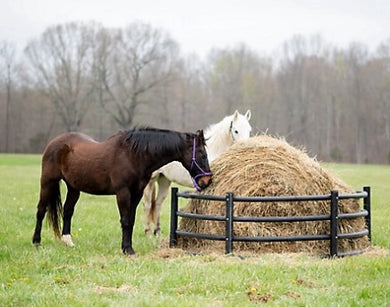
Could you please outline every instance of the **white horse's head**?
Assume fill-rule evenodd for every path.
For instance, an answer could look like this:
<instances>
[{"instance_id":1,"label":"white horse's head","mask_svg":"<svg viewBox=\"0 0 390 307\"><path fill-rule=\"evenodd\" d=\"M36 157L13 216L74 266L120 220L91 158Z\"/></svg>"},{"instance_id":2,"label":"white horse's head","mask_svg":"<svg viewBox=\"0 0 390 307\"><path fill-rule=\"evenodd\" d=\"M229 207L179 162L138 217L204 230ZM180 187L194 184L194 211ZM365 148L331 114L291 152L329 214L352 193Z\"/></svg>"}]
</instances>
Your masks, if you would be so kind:
<instances>
[{"instance_id":1,"label":"white horse's head","mask_svg":"<svg viewBox=\"0 0 390 307\"><path fill-rule=\"evenodd\" d=\"M251 111L249 110L248 109L244 116L241 114L236 110L233 115L229 116L230 122L230 124L229 133L233 141L237 141L249 138L252 129L250 123L249 125L249 121L251 117Z\"/></svg>"},{"instance_id":2,"label":"white horse's head","mask_svg":"<svg viewBox=\"0 0 390 307\"><path fill-rule=\"evenodd\" d=\"M207 145L206 150L207 150L209 163L213 161L229 148L233 143L237 141L242 140L249 138L252 129L249 123L251 116L251 111L249 110L243 115L236 110L233 114L225 117L218 123L210 125L205 131L206 145Z\"/></svg>"}]
</instances>

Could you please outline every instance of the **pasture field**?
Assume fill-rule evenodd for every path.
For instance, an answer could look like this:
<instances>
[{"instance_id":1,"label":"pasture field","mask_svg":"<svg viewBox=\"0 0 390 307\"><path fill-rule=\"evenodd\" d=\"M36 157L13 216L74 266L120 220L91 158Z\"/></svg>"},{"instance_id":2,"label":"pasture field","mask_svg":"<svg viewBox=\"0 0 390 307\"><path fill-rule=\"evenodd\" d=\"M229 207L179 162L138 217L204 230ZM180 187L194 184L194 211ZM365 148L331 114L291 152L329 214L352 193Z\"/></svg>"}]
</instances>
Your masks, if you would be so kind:
<instances>
[{"instance_id":1,"label":"pasture field","mask_svg":"<svg viewBox=\"0 0 390 307\"><path fill-rule=\"evenodd\" d=\"M45 223L42 232L42 246L37 248L31 244L39 191L40 155L0 155L0 306L235 306L253 306L257 305L278 306L389 306L390 300L390 166L371 165L324 164L324 166L359 191L365 184L372 187L372 237L374 248L362 255L335 259L324 259L304 254L263 254L246 257L211 254L194 256L179 250L167 249L167 238L169 231L169 204L165 204L162 217L162 237L145 237L143 230L143 216L142 203L138 208L134 239L134 247L138 257L128 257L121 254L119 217L114 197L82 195L76 207L72 228L75 248L67 248L54 238L53 232Z\"/></svg>"}]
</instances>

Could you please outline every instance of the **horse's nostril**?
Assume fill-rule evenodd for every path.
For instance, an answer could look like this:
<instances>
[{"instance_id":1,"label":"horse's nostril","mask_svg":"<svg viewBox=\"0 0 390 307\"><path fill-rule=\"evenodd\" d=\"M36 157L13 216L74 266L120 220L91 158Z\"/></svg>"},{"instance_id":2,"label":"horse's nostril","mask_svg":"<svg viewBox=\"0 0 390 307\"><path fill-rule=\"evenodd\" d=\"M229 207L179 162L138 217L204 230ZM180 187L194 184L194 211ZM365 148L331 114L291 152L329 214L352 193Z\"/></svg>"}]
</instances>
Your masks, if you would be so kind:
<instances>
[{"instance_id":1,"label":"horse's nostril","mask_svg":"<svg viewBox=\"0 0 390 307\"><path fill-rule=\"evenodd\" d=\"M202 189L205 188L210 185L210 184L212 180L211 181L211 176L204 176L199 179L199 185Z\"/></svg>"}]
</instances>

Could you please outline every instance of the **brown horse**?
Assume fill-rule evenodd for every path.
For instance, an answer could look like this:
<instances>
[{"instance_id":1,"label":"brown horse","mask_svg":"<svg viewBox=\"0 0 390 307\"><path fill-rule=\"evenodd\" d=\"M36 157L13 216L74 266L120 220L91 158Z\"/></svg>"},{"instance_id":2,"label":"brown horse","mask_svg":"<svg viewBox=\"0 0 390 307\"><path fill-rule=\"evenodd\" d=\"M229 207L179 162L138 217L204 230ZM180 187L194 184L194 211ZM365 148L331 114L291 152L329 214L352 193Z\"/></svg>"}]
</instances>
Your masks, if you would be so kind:
<instances>
[{"instance_id":1,"label":"brown horse","mask_svg":"<svg viewBox=\"0 0 390 307\"><path fill-rule=\"evenodd\" d=\"M194 179L194 184L201 190L211 183L211 174L206 152L203 131L199 131L195 134L150 128L140 128L118 133L103 142L97 142L88 136L78 133L65 133L53 139L47 146L43 154L42 165L40 197L36 217L37 221L33 238L33 244L40 244L42 223L47 210L49 221L56 235L60 238L60 216L63 218L62 240L70 246L74 246L71 237L71 221L75 205L79 198L81 192L99 195L116 195L117 204L119 209L122 232L122 249L125 254L135 254L132 245L132 236L137 206L142 196L144 190L153 172L169 162L180 161ZM59 181L65 181L67 188L67 196L62 209Z\"/></svg>"}]
</instances>

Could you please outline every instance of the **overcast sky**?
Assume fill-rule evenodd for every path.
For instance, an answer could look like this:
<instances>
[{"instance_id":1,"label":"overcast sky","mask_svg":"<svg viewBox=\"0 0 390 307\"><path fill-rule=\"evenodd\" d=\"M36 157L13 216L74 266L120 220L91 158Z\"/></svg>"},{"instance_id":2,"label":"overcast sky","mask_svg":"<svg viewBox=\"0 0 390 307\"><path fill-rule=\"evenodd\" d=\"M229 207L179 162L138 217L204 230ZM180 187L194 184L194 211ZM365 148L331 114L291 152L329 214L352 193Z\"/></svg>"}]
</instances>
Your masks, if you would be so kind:
<instances>
[{"instance_id":1,"label":"overcast sky","mask_svg":"<svg viewBox=\"0 0 390 307\"><path fill-rule=\"evenodd\" d=\"M222 48L235 46L239 43L244 43L252 49L261 53L270 54L295 35L300 34L307 37L319 34L329 43L341 47L346 47L352 42L356 41L366 44L373 52L380 42L390 39L390 0L283 0L197 0L191 1L179 0L26 0L0 0L0 41L4 40L14 42L21 50L30 39L36 38L49 26L74 21L97 21L108 27L124 27L131 22L140 21L150 23L153 27L165 29L178 43L185 54L194 53L203 56L213 48Z\"/></svg>"}]
</instances>

